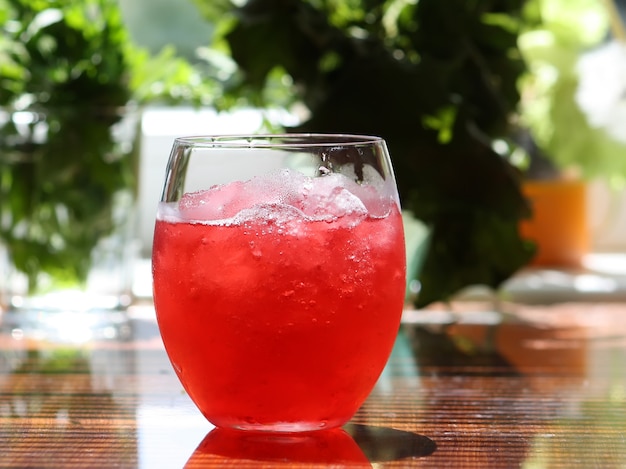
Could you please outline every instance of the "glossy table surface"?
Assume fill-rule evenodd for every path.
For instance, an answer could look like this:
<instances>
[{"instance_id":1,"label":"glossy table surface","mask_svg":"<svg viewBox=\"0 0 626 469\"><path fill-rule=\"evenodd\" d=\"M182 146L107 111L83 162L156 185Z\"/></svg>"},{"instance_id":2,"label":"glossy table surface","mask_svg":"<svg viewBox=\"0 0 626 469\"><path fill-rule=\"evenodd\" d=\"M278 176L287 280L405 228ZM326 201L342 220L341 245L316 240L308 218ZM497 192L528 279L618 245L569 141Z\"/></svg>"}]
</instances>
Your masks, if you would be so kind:
<instances>
[{"instance_id":1,"label":"glossy table surface","mask_svg":"<svg viewBox=\"0 0 626 469\"><path fill-rule=\"evenodd\" d=\"M127 316L102 329L99 337L79 343L72 335L47 339L33 327L6 313L2 318L0 340L0 468L83 468L320 467L606 468L626 468L626 303L586 303L580 302L541 306L461 304L421 311L407 311L391 359L372 394L347 427L336 431L296 436L241 435L214 430L190 402L172 371L161 342L151 306L133 307ZM66 334L75 324L62 327Z\"/></svg>"}]
</instances>

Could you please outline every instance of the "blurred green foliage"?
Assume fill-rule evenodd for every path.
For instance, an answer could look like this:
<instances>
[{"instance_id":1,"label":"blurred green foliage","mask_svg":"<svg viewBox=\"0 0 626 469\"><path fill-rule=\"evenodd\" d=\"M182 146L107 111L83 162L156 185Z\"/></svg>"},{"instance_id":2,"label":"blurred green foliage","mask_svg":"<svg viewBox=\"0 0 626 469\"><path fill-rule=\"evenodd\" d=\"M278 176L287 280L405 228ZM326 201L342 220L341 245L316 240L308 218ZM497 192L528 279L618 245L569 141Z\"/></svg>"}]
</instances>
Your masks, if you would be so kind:
<instances>
[{"instance_id":1,"label":"blurred green foliage","mask_svg":"<svg viewBox=\"0 0 626 469\"><path fill-rule=\"evenodd\" d=\"M122 214L115 214L115 203L134 198L139 149L132 135L134 128L124 128L122 119L137 111L136 106L157 101L168 103L184 102L197 104L209 102L219 93L220 83L201 75L200 71L176 56L172 49L165 49L155 57L131 43L116 0L0 0L0 239L6 246L15 268L28 275L30 291L36 291L41 273L53 279L52 286L80 284L85 281L91 264L91 253L96 245L115 230L133 221L132 202Z\"/></svg>"},{"instance_id":2,"label":"blurred green foliage","mask_svg":"<svg viewBox=\"0 0 626 469\"><path fill-rule=\"evenodd\" d=\"M527 26L520 36L520 48L530 71L523 79L520 85L525 97L520 108L522 122L530 131L542 156L552 164L556 171L573 170L587 180L602 179L617 187L623 187L626 181L626 142L620 142L600 126L592 124L589 117L581 107L577 99L583 73L599 74L598 70L581 69L581 56L596 53L610 36L611 8L607 8L609 2L600 2L596 0L528 0L526 9L527 15ZM599 87L613 87L623 67L618 56L613 56L612 71L606 61L601 63L606 69L604 81L593 83ZM597 104L601 110L606 106L605 102ZM616 17L615 21L621 24L621 19ZM603 94L602 90L597 90L599 95Z\"/></svg>"},{"instance_id":3,"label":"blurred green foliage","mask_svg":"<svg viewBox=\"0 0 626 469\"><path fill-rule=\"evenodd\" d=\"M138 47L131 41L116 0L0 0L0 106L37 104L49 106L61 105L82 106L125 106L130 100L140 103L160 101L168 103L210 103L212 98L221 92L217 80L211 80L186 61L177 57L173 49L165 48L158 54L153 56L147 50Z\"/></svg>"},{"instance_id":4,"label":"blurred green foliage","mask_svg":"<svg viewBox=\"0 0 626 469\"><path fill-rule=\"evenodd\" d=\"M287 106L296 102L304 103L309 113L303 124L289 130L377 134L388 140L403 205L432 229L430 248L418 278L421 284L417 307L449 297L467 285L483 284L498 287L531 258L533 247L518 237L518 222L530 212L519 188L519 174L506 157L493 150L494 141L509 138L519 98L517 83L526 69L516 43L524 22L522 0L251 0L239 6L223 1L212 3L195 0L208 19L215 23L219 36L213 46L229 54L239 67L228 87L229 93L260 106Z\"/></svg>"}]
</instances>

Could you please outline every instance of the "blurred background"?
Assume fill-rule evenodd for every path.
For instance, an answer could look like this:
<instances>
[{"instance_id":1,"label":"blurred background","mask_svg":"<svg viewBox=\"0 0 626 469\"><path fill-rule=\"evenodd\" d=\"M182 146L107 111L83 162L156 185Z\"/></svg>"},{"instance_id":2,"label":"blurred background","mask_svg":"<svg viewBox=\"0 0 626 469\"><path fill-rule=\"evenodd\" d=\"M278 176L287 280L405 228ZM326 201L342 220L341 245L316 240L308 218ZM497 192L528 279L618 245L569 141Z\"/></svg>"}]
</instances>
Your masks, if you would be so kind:
<instances>
[{"instance_id":1,"label":"blurred background","mask_svg":"<svg viewBox=\"0 0 626 469\"><path fill-rule=\"evenodd\" d=\"M5 263L25 272L30 281L43 269L52 277L54 257L68 252L58 246L79 245L61 229L64 220L93 225L71 201L58 199L42 180L57 171L81 181L86 168L71 169L46 155L47 167L21 176L15 164L25 153L46 148L57 129L74 128L74 136L62 136L61 142L86 142L69 160L75 163L94 146L93 108L133 108L140 116L133 156L96 156L104 164L132 160L126 181L131 180L133 203L120 213L132 226L134 255L143 260L141 294L149 297L149 275L144 268L150 255L153 221L172 140L180 135L288 131L350 132L381 135L388 141L405 212L411 277L407 290L409 301L419 307L450 298L476 286L518 294L541 291L626 296L626 36L623 19L625 0L251 0L247 1L167 0L52 0L36 3L23 0L1 0L0 103L6 115L0 122L0 227ZM74 108L84 118L55 121L50 117L60 109ZM99 201L111 181L99 181ZM37 125L44 114L45 132ZM57 193L70 191L55 183Z\"/></svg>"}]
</instances>

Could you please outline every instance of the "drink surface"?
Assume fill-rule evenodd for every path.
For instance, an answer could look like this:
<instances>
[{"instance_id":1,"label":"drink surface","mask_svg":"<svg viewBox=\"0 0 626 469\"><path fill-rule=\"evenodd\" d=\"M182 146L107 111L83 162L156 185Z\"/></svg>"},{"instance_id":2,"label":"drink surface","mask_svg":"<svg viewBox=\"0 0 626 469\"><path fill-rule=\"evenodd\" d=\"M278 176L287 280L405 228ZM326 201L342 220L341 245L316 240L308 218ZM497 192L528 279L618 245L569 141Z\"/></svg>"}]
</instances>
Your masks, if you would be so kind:
<instances>
[{"instance_id":1,"label":"drink surface","mask_svg":"<svg viewBox=\"0 0 626 469\"><path fill-rule=\"evenodd\" d=\"M171 361L188 394L208 419L216 425L243 428L309 429L337 426L348 420L367 397L384 367L397 333L404 299L405 259L402 220L396 203L391 200L368 211L367 195L360 199L343 187L313 191L286 203L283 195L277 202L266 199L250 208L240 186L231 185L185 196L177 205L161 205L156 225L153 254L155 302L160 330ZM232 208L229 198L239 206Z\"/></svg>"}]
</instances>

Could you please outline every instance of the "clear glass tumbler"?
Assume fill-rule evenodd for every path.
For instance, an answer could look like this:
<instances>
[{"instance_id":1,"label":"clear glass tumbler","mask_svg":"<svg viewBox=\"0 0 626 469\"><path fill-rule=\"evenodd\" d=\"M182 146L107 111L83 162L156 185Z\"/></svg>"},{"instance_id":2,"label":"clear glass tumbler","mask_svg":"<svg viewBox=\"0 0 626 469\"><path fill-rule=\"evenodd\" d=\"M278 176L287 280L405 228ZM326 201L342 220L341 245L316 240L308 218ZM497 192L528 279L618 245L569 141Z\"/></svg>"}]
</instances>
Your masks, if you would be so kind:
<instances>
[{"instance_id":1,"label":"clear glass tumbler","mask_svg":"<svg viewBox=\"0 0 626 469\"><path fill-rule=\"evenodd\" d=\"M405 290L405 245L397 189L385 141L377 137L350 135L291 134L277 135L194 137L176 139L169 159L163 193L157 214L153 250L154 299L159 327L171 363L188 394L208 420L218 427L274 432L309 431L340 426L350 419L371 392L390 355L399 327Z\"/></svg>"}]
</instances>

